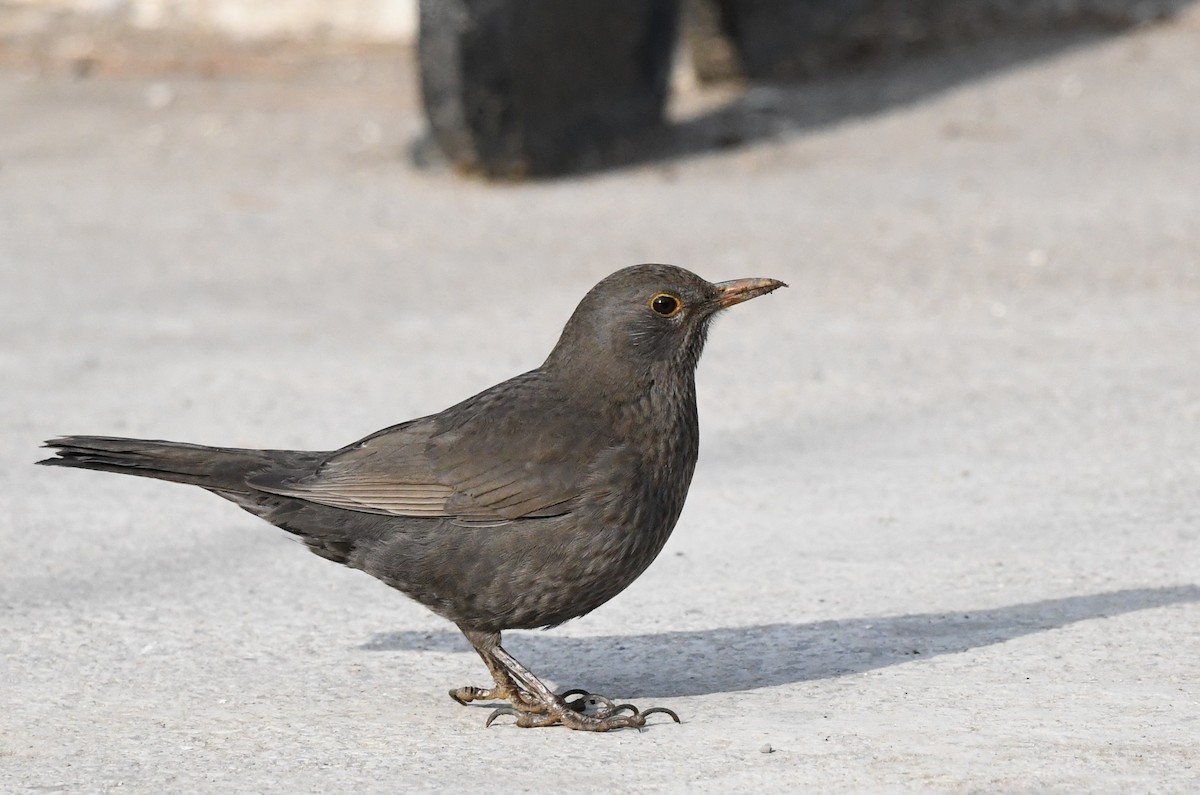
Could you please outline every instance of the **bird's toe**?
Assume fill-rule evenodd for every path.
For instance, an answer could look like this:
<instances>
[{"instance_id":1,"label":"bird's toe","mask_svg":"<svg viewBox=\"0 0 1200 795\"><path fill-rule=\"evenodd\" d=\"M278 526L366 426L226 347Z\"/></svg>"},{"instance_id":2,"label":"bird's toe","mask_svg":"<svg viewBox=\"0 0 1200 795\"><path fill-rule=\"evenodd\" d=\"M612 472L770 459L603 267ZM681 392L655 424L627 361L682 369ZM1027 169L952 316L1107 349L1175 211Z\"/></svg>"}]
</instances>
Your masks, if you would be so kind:
<instances>
[{"instance_id":1,"label":"bird's toe","mask_svg":"<svg viewBox=\"0 0 1200 795\"><path fill-rule=\"evenodd\" d=\"M581 690L570 690L559 696L539 711L521 709L508 705L495 709L488 718L484 726L490 726L499 716L512 715L516 717L515 725L521 728L533 728L562 725L573 730L603 732L626 728L643 728L646 724L646 716L657 713L666 714L677 724L681 721L673 710L658 706L641 712L634 704L617 704L609 698Z\"/></svg>"},{"instance_id":2,"label":"bird's toe","mask_svg":"<svg viewBox=\"0 0 1200 795\"><path fill-rule=\"evenodd\" d=\"M450 697L461 704L466 705L476 701L508 701L514 711L527 712L543 712L546 708L536 697L529 693L514 687L503 687L499 686L488 689L474 686L464 686L449 690Z\"/></svg>"}]
</instances>

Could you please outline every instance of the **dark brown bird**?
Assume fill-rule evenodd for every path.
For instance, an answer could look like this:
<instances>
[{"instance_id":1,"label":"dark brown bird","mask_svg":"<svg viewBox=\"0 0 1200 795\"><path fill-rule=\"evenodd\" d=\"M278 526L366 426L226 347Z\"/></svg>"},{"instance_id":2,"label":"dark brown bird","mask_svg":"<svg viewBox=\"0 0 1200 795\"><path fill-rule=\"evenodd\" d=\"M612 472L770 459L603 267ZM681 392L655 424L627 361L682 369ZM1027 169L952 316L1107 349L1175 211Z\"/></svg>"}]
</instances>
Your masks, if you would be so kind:
<instances>
[{"instance_id":1,"label":"dark brown bird","mask_svg":"<svg viewBox=\"0 0 1200 795\"><path fill-rule=\"evenodd\" d=\"M694 374L712 318L722 309L786 286L778 280L758 278L712 283L676 266L649 264L622 269L601 281L582 299L543 366L501 383L439 413L393 426L333 452L217 448L183 443L74 435L46 442L58 456L37 463L122 473L198 485L301 538L315 554L373 575L458 625L492 673L493 688L459 687L449 694L458 701L503 700L510 702L490 715L514 714L520 727L562 724L574 729L599 731L644 725L647 713L676 714L663 708L644 711L578 690L557 695L499 645L503 629L551 627L592 611L631 584L653 561L669 537L684 504L698 454L698 426Z\"/></svg>"}]
</instances>

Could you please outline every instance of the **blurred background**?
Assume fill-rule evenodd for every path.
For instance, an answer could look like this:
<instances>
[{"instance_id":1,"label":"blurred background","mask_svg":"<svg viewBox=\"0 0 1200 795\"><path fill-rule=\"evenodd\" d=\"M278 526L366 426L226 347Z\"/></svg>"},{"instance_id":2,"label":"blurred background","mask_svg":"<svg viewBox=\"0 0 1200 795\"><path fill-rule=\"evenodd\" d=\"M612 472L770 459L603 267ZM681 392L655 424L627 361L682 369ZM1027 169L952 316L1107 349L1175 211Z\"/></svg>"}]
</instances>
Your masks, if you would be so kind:
<instances>
[{"instance_id":1,"label":"blurred background","mask_svg":"<svg viewBox=\"0 0 1200 795\"><path fill-rule=\"evenodd\" d=\"M476 790L498 778L550 791L624 775L649 790L1194 790L1200 738L1200 142L1200 3L1114 0L574 2L328 0L0 0L0 662L0 791L292 791ZM281 533L196 489L31 466L45 437L92 432L254 447L328 449L451 403L542 362L580 296L610 271L640 261L670 261L712 280L766 275L792 286L732 311L714 329L698 374L703 449L687 508L664 554L636 584L596 612L546 634L516 633L505 645L558 684L676 708L685 723L598 740L480 725L487 714L451 703L444 692L487 675L453 628L371 579L312 557Z\"/></svg>"},{"instance_id":2,"label":"blurred background","mask_svg":"<svg viewBox=\"0 0 1200 795\"><path fill-rule=\"evenodd\" d=\"M987 0L983 2L864 0L637 0L575 2L491 0L341 0L327 3L298 0L266 4L240 0L7 0L0 8L0 40L5 61L41 71L67 71L77 77L136 72L217 75L281 70L297 63L406 51L415 67L430 131L426 140L413 142L417 164L442 155L456 169L502 180L551 175L732 146L811 121L814 108L737 91L678 124L663 126L670 100L703 87L797 83L870 64L894 64L914 55L985 40L1042 38L1038 46L997 48L990 59L911 90L936 91L1030 57L1042 47L1058 48L1045 34L1064 31L1117 32L1172 18L1188 6L1190 0ZM918 97L905 93L872 100L886 105L912 101ZM169 102L168 86L156 92L151 104Z\"/></svg>"}]
</instances>

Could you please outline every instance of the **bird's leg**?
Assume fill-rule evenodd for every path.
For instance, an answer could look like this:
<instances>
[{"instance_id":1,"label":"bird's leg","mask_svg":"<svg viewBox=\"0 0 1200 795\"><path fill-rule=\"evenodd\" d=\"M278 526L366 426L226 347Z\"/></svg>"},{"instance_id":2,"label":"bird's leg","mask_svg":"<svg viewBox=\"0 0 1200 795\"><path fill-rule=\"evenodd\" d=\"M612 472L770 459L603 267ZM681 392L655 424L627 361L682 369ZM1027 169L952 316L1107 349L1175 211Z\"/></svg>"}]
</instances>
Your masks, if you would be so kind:
<instances>
[{"instance_id":1,"label":"bird's leg","mask_svg":"<svg viewBox=\"0 0 1200 795\"><path fill-rule=\"evenodd\" d=\"M497 716L514 713L517 718L516 725L523 728L544 727L559 724L575 730L594 731L607 731L624 728L642 728L646 722L646 716L657 712L666 714L678 723L680 718L672 711L662 707L641 711L631 704L617 705L609 699L580 691L569 691L561 696L554 693L539 679L501 647L497 636L495 645L488 650L495 660L530 698L540 701L541 710L528 709L528 703L519 704L514 699L512 707L497 708L485 722L488 727ZM581 694L580 698L568 702L563 696Z\"/></svg>"},{"instance_id":2,"label":"bird's leg","mask_svg":"<svg viewBox=\"0 0 1200 795\"><path fill-rule=\"evenodd\" d=\"M501 633L489 633L463 629L465 635L481 658L491 674L495 683L494 687L487 689L474 686L464 686L450 690L449 695L455 700L465 705L473 701L509 701L516 710L524 712L542 712L544 708L541 701L535 698L517 684L509 672L497 662L490 652L491 648L499 646Z\"/></svg>"}]
</instances>

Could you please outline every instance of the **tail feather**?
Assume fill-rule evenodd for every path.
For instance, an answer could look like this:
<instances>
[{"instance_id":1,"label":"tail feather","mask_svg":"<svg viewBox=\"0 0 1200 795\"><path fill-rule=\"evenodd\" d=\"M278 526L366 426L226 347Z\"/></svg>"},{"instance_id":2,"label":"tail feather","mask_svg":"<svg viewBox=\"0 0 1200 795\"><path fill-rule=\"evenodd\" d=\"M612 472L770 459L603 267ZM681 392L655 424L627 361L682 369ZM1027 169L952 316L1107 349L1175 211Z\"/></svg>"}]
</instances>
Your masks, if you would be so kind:
<instances>
[{"instance_id":1,"label":"tail feather","mask_svg":"<svg viewBox=\"0 0 1200 795\"><path fill-rule=\"evenodd\" d=\"M44 447L54 450L56 456L36 462L41 465L71 467L119 473L197 485L207 488L247 491L246 477L272 468L278 462L278 451L221 448L158 440L146 440L99 436L65 436L46 441Z\"/></svg>"}]
</instances>

